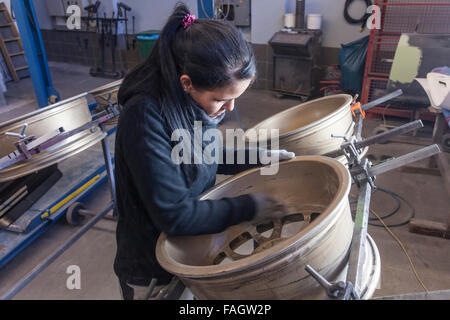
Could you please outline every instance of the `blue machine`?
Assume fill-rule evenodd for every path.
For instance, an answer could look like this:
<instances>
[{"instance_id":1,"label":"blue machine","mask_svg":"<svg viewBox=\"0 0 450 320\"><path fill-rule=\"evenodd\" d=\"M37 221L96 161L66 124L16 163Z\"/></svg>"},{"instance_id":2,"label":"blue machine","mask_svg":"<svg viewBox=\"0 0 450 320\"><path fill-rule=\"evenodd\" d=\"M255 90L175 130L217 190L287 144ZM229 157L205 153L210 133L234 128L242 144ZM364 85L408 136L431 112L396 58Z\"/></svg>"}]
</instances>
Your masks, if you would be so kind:
<instances>
[{"instance_id":1,"label":"blue machine","mask_svg":"<svg viewBox=\"0 0 450 320\"><path fill-rule=\"evenodd\" d=\"M198 0L198 6L199 18L212 18L214 14L214 9L213 0Z\"/></svg>"},{"instance_id":2,"label":"blue machine","mask_svg":"<svg viewBox=\"0 0 450 320\"><path fill-rule=\"evenodd\" d=\"M14 11L16 20L21 37L30 73L33 83L37 100L39 105L41 108L54 103L60 100L60 97L58 93L53 87L45 50L37 18L32 0L11 0L11 4Z\"/></svg>"}]
</instances>

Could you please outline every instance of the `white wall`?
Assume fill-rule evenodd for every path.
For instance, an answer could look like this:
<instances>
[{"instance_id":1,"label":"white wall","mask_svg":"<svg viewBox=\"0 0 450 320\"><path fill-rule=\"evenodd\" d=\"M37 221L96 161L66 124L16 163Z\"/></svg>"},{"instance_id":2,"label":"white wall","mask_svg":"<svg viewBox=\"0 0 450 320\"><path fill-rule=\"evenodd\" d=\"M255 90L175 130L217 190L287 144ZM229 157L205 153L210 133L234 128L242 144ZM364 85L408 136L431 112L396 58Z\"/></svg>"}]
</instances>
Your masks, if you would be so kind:
<instances>
[{"instance_id":1,"label":"white wall","mask_svg":"<svg viewBox=\"0 0 450 320\"><path fill-rule=\"evenodd\" d=\"M136 33L147 30L153 29L160 30L164 25L176 4L180 0L127 0L121 1L128 4L134 9L131 14L136 16ZM197 0L184 0L183 2L189 7L190 11L198 17Z\"/></svg>"},{"instance_id":2,"label":"white wall","mask_svg":"<svg viewBox=\"0 0 450 320\"><path fill-rule=\"evenodd\" d=\"M339 48L341 44L350 42L358 39L368 34L367 28L363 33L359 32L359 25L350 25L345 20L343 14L345 0L306 0L306 14L311 13L319 13L323 15L323 46ZM285 12L295 12L295 6L296 0L252 0L251 16L251 31L244 30L248 38L252 43L259 44L266 44L275 32L279 31L283 26L283 16ZM152 29L161 29L175 5L180 0L120 0L123 2L134 9L129 14L130 18L129 31L131 33L132 23L131 17L136 15L136 33ZM41 0L33 0L41 29L51 29L52 25L50 17L48 15L45 1ZM363 1L355 1L350 9L350 13L356 17L361 16L364 11L365 6ZM184 0L192 12L198 16L198 11L197 0ZM116 4L119 0L111 0ZM108 1L103 1L105 3L104 7ZM6 1L7 5L10 1Z\"/></svg>"},{"instance_id":3,"label":"white wall","mask_svg":"<svg viewBox=\"0 0 450 320\"><path fill-rule=\"evenodd\" d=\"M323 44L324 47L340 47L340 45L359 39L364 36L369 34L369 31L366 27L363 32L360 32L360 25L353 25L346 22L344 18L344 8L345 0L307 0L305 9L306 13L319 13L323 15L323 25L322 29L324 33ZM363 15L366 7L363 1L355 1L353 5L349 9L350 16L357 18Z\"/></svg>"},{"instance_id":4,"label":"white wall","mask_svg":"<svg viewBox=\"0 0 450 320\"><path fill-rule=\"evenodd\" d=\"M367 27L362 34L359 30L361 25L351 25L346 22L343 16L345 0L306 0L306 4L305 8L306 14L313 13L318 13L323 15L322 27L323 33L323 47L335 47L340 48L341 44L350 42L358 39L368 34ZM296 0L252 0L252 16L251 39L251 43L263 44L267 43L273 35L276 32L283 28L283 16L285 12L290 12L295 13L296 7ZM363 15L366 7L363 1L356 1L350 8L350 14L355 17L359 17Z\"/></svg>"},{"instance_id":5,"label":"white wall","mask_svg":"<svg viewBox=\"0 0 450 320\"><path fill-rule=\"evenodd\" d=\"M49 30L53 28L53 26L51 18L48 13L47 8L46 1L42 0L33 0L33 6L34 4L36 14L40 29L42 29Z\"/></svg>"},{"instance_id":6,"label":"white wall","mask_svg":"<svg viewBox=\"0 0 450 320\"><path fill-rule=\"evenodd\" d=\"M128 12L129 24L128 30L131 34L132 28L132 16L136 16L136 33L151 29L161 29L165 23L168 17L179 0L119 0L132 8L132 11ZM41 29L52 29L53 27L51 19L47 12L46 1L42 0L33 0L39 24ZM110 18L113 8L117 11L117 4L118 0L102 1L100 9L101 16L105 11ZM197 0L183 0L190 9L192 13L198 16Z\"/></svg>"},{"instance_id":7,"label":"white wall","mask_svg":"<svg viewBox=\"0 0 450 320\"><path fill-rule=\"evenodd\" d=\"M283 27L283 17L285 12L286 4L286 0L252 0L251 7L251 42L255 44L267 44L268 42L275 32L280 31Z\"/></svg>"}]
</instances>

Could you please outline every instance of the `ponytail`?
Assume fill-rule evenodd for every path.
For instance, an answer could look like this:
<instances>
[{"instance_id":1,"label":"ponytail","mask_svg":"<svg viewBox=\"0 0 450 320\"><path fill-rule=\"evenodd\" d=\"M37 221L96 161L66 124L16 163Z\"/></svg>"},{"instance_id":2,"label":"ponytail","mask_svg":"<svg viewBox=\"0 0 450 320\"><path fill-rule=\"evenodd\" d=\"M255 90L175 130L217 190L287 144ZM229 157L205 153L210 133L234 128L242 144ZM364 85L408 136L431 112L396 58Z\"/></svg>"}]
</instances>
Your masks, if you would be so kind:
<instances>
[{"instance_id":1,"label":"ponytail","mask_svg":"<svg viewBox=\"0 0 450 320\"><path fill-rule=\"evenodd\" d=\"M125 78L119 92L119 102L122 106L131 97L138 94L144 94L152 97L160 104L163 115L170 130L182 128L191 130L193 125L191 120L196 106L195 101L184 91L180 82L180 76L185 73L191 78L193 86L197 89L212 90L229 84L237 80L254 79L256 72L255 59L251 47L246 41L240 31L227 22L214 20L198 19L187 24L182 21L191 14L184 4L179 3L163 28L157 41L148 58L129 73Z\"/></svg>"}]
</instances>

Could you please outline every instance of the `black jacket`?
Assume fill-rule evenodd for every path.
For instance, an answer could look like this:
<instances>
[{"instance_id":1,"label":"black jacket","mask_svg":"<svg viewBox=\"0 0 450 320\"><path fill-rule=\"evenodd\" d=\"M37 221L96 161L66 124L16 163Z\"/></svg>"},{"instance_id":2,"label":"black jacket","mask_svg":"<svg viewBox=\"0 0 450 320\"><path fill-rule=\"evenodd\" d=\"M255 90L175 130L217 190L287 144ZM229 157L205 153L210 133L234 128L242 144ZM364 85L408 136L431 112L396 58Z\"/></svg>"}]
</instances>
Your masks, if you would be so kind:
<instances>
[{"instance_id":1,"label":"black jacket","mask_svg":"<svg viewBox=\"0 0 450 320\"><path fill-rule=\"evenodd\" d=\"M136 96L126 102L120 117L116 134L115 155L115 174L117 198L118 221L116 233L117 243L117 252L114 265L114 270L119 278L132 284L148 285L152 278L158 278L158 284L167 283L172 277L158 264L155 254L156 242L161 232L171 235L191 235L221 232L229 226L252 219L255 213L255 203L248 194L233 198L199 201L198 196L215 185L216 173L234 174L257 165L231 165L205 164L197 165L198 170L194 171L187 176L181 165L175 164L170 157L174 144L171 140L171 133L166 126L159 107L150 97ZM194 120L202 121L203 131L217 127L219 120L212 119L198 106ZM208 144L203 141L203 148Z\"/></svg>"}]
</instances>

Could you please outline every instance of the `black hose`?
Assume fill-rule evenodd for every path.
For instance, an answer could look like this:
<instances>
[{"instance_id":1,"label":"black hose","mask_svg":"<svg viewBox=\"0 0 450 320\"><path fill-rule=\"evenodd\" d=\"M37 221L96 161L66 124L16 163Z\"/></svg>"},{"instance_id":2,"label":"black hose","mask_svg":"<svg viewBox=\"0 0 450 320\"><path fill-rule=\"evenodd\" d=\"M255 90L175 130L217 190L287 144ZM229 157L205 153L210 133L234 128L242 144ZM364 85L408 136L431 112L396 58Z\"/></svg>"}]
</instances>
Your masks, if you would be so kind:
<instances>
[{"instance_id":1,"label":"black hose","mask_svg":"<svg viewBox=\"0 0 450 320\"><path fill-rule=\"evenodd\" d=\"M372 14L366 13L361 18L357 19L351 17L348 11L350 6L355 0L346 0L344 10L344 17L346 21L350 24L361 24L361 28L362 30L365 26L367 21L371 15ZM372 4L372 0L357 0L360 1L364 1L366 4L367 8L371 6Z\"/></svg>"},{"instance_id":2,"label":"black hose","mask_svg":"<svg viewBox=\"0 0 450 320\"><path fill-rule=\"evenodd\" d=\"M409 208L409 214L408 218L404 221L396 224L391 224L386 226L389 227L397 227L405 225L409 223L412 218L414 218L415 212L414 207L403 197L393 192L380 187L377 187L372 194L376 192L376 190L382 191L383 192L389 195L395 200L396 200L396 208L387 214L379 218L384 219L390 217L397 213L400 207L400 200L402 200ZM384 225L383 224L379 224L373 223L368 222L369 225L380 227L384 227ZM371 218L369 216L369 221L374 220L378 220L378 218L377 217ZM352 200L350 203L352 204L357 202L357 200ZM354 219L355 213L356 212L352 211L352 215Z\"/></svg>"}]
</instances>

